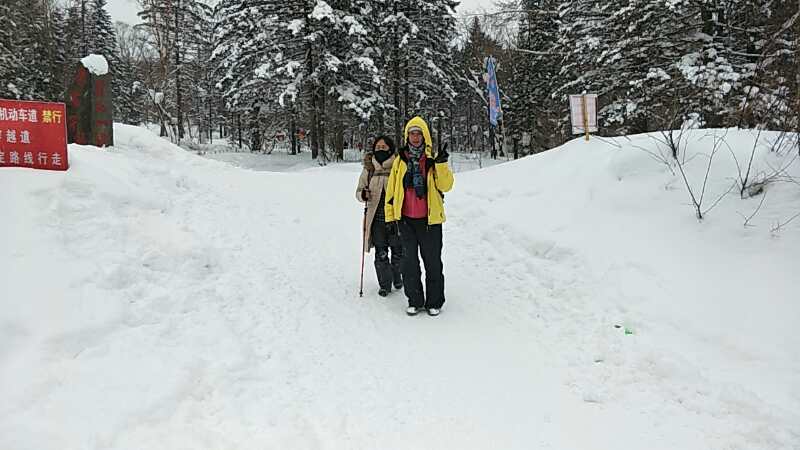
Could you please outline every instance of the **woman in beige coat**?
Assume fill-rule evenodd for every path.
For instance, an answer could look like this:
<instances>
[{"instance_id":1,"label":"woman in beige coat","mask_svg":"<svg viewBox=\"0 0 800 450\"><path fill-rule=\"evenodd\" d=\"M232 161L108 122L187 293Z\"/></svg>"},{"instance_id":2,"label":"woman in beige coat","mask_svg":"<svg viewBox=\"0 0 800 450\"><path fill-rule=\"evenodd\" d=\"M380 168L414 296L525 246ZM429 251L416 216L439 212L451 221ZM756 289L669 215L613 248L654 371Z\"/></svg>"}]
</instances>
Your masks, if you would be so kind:
<instances>
[{"instance_id":1,"label":"woman in beige coat","mask_svg":"<svg viewBox=\"0 0 800 450\"><path fill-rule=\"evenodd\" d=\"M367 203L364 238L367 251L374 247L376 251L374 263L379 286L379 295L385 298L391 291L393 285L395 289L401 289L403 285L401 272L403 253L402 245L400 241L396 222L386 224L384 206L386 185L389 173L396 156L394 143L388 136L380 136L374 141L372 152L366 153L363 163L364 167L359 178L356 197L359 201Z\"/></svg>"}]
</instances>

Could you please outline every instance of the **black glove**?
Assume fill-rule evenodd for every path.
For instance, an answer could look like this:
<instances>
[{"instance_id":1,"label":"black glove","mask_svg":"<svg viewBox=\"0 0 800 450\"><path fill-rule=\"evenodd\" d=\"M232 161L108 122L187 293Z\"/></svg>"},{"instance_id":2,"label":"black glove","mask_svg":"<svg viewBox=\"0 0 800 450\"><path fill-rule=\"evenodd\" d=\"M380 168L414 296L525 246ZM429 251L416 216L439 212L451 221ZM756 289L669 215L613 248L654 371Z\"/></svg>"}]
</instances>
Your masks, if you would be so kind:
<instances>
[{"instance_id":1,"label":"black glove","mask_svg":"<svg viewBox=\"0 0 800 450\"><path fill-rule=\"evenodd\" d=\"M369 196L370 192L368 188L364 187L361 192L361 196L362 200L366 202L367 201L369 200Z\"/></svg>"},{"instance_id":2,"label":"black glove","mask_svg":"<svg viewBox=\"0 0 800 450\"><path fill-rule=\"evenodd\" d=\"M398 222L395 221L391 222L387 222L386 225L386 231L387 235L392 235L397 234L397 223Z\"/></svg>"},{"instance_id":3,"label":"black glove","mask_svg":"<svg viewBox=\"0 0 800 450\"><path fill-rule=\"evenodd\" d=\"M436 163L444 163L448 162L449 157L449 153L447 151L448 143L445 143L442 148L437 154L437 155L434 161Z\"/></svg>"}]
</instances>

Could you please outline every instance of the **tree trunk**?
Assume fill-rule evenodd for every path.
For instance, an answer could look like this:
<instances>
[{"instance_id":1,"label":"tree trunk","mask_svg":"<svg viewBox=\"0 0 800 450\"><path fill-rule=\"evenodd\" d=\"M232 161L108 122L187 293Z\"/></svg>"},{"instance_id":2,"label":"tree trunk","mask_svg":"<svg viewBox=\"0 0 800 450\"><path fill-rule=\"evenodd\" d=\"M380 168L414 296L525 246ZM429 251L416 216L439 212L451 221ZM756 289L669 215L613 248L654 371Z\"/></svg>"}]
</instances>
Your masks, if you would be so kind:
<instances>
[{"instance_id":1,"label":"tree trunk","mask_svg":"<svg viewBox=\"0 0 800 450\"><path fill-rule=\"evenodd\" d=\"M250 125L250 153L261 151L262 147L262 140L261 131L259 125L258 120L251 120Z\"/></svg>"},{"instance_id":2,"label":"tree trunk","mask_svg":"<svg viewBox=\"0 0 800 450\"><path fill-rule=\"evenodd\" d=\"M345 145L344 138L344 126L342 118L343 114L343 110L341 104L339 104L337 110L337 117L335 121L334 130L334 145L335 157L337 161L344 161L344 149Z\"/></svg>"},{"instance_id":3,"label":"tree trunk","mask_svg":"<svg viewBox=\"0 0 800 450\"><path fill-rule=\"evenodd\" d=\"M441 118L437 116L432 118L431 123L432 121L432 138L433 142L429 143L431 145L431 149L436 149L437 154L441 147L441 140L440 136L441 128Z\"/></svg>"},{"instance_id":4,"label":"tree trunk","mask_svg":"<svg viewBox=\"0 0 800 450\"><path fill-rule=\"evenodd\" d=\"M371 118L367 120L363 135L360 137L362 138L361 143L361 149L362 151L367 148L368 142L367 143L370 126ZM378 129L383 131L384 127L384 122L382 114L379 118L379 125Z\"/></svg>"},{"instance_id":5,"label":"tree trunk","mask_svg":"<svg viewBox=\"0 0 800 450\"><path fill-rule=\"evenodd\" d=\"M326 87L326 82L323 76L319 92L320 93L319 104L320 108L319 123L319 127L320 131L319 136L319 153L322 159L324 165L327 161L328 157L326 151L326 133L327 117L326 113L327 109L326 100L327 102Z\"/></svg>"},{"instance_id":6,"label":"tree trunk","mask_svg":"<svg viewBox=\"0 0 800 450\"><path fill-rule=\"evenodd\" d=\"M472 112L473 110L472 106L472 102L470 101L467 107L467 146L469 147L469 151L472 152L474 148L473 141L473 136L474 134L472 130L473 122Z\"/></svg>"},{"instance_id":7,"label":"tree trunk","mask_svg":"<svg viewBox=\"0 0 800 450\"><path fill-rule=\"evenodd\" d=\"M395 108L394 115L394 128L395 142L397 146L401 146L401 134L402 130L401 117L400 90L399 82L400 66L400 58L397 40L397 33L392 33L393 46L392 59L393 66L392 75L393 103ZM393 4L393 14L397 15L397 3L396 0Z\"/></svg>"},{"instance_id":8,"label":"tree trunk","mask_svg":"<svg viewBox=\"0 0 800 450\"><path fill-rule=\"evenodd\" d=\"M489 137L491 144L491 155L492 159L497 159L497 153L495 134L495 127L490 124L489 127Z\"/></svg>"},{"instance_id":9,"label":"tree trunk","mask_svg":"<svg viewBox=\"0 0 800 450\"><path fill-rule=\"evenodd\" d=\"M86 0L81 0L81 50L82 54L79 56L82 58L88 56L87 42L88 42L85 25L86 21Z\"/></svg>"},{"instance_id":10,"label":"tree trunk","mask_svg":"<svg viewBox=\"0 0 800 450\"><path fill-rule=\"evenodd\" d=\"M518 159L518 139L513 139L513 146L514 158L515 160Z\"/></svg>"},{"instance_id":11,"label":"tree trunk","mask_svg":"<svg viewBox=\"0 0 800 450\"><path fill-rule=\"evenodd\" d=\"M456 149L458 144L456 136L455 127L454 123L455 113L451 107L450 113L449 130L449 134L450 138L448 142L449 142L450 147L449 147L451 151Z\"/></svg>"},{"instance_id":12,"label":"tree trunk","mask_svg":"<svg viewBox=\"0 0 800 450\"><path fill-rule=\"evenodd\" d=\"M181 6L180 5L180 0L178 0L175 10L175 53L176 75L176 104L177 112L178 134L178 140L180 141L184 136L181 89L181 70L179 32Z\"/></svg>"},{"instance_id":13,"label":"tree trunk","mask_svg":"<svg viewBox=\"0 0 800 450\"><path fill-rule=\"evenodd\" d=\"M297 155L297 136L295 118L295 111L293 105L290 114L290 119L289 130L291 138L291 155Z\"/></svg>"},{"instance_id":14,"label":"tree trunk","mask_svg":"<svg viewBox=\"0 0 800 450\"><path fill-rule=\"evenodd\" d=\"M403 84L403 110L402 114L403 120L409 120L409 86L410 82L409 77L409 61L407 49L404 60L404 67L403 71L404 75Z\"/></svg>"},{"instance_id":15,"label":"tree trunk","mask_svg":"<svg viewBox=\"0 0 800 450\"><path fill-rule=\"evenodd\" d=\"M319 125L318 86L312 86L311 101L312 121L311 138L311 145L312 159L317 159L319 155L319 140L321 127Z\"/></svg>"},{"instance_id":16,"label":"tree trunk","mask_svg":"<svg viewBox=\"0 0 800 450\"><path fill-rule=\"evenodd\" d=\"M238 148L241 149L242 147L242 140L241 119L241 114L237 112L237 119L238 139Z\"/></svg>"},{"instance_id":17,"label":"tree trunk","mask_svg":"<svg viewBox=\"0 0 800 450\"><path fill-rule=\"evenodd\" d=\"M380 108L377 115L377 119L376 126L379 133L383 133L385 129L385 116L386 112L384 108ZM367 122L364 132L362 137L365 142L366 138L370 131L370 127L371 117Z\"/></svg>"}]
</instances>

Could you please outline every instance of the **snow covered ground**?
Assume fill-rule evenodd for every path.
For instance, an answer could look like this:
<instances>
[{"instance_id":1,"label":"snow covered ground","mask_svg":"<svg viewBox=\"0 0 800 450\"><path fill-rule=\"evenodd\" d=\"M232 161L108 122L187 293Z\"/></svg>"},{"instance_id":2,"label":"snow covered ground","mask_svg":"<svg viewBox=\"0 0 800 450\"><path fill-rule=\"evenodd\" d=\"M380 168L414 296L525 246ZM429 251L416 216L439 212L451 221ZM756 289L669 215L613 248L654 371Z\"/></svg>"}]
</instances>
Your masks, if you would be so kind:
<instances>
[{"instance_id":1,"label":"snow covered ground","mask_svg":"<svg viewBox=\"0 0 800 450\"><path fill-rule=\"evenodd\" d=\"M800 166L789 151L770 152L767 145L777 134L761 134L754 162L757 174L787 167L762 195L743 200L734 192L724 197L702 222L695 219L681 178L651 156L660 152L654 136L572 142L543 154L485 169L458 173L454 190L446 196L445 265L447 302L440 317L405 317L402 293L379 299L369 254L364 299L358 298L361 206L352 198L359 164L334 164L287 173L248 170L181 150L143 129L116 125L115 149L70 146L71 169L65 173L6 168L0 174L0 415L0 448L12 450L81 449L452 448L797 450L800 444L800 279L797 275L800 218L772 232L800 209ZM714 138L702 130L692 132L686 168L689 181L699 191ZM715 156L703 204L710 206L738 174L728 147ZM719 129L740 163L747 160L757 133ZM742 224L763 200L748 227Z\"/></svg>"},{"instance_id":2,"label":"snow covered ground","mask_svg":"<svg viewBox=\"0 0 800 450\"><path fill-rule=\"evenodd\" d=\"M286 153L278 152L267 154L244 152L226 152L210 152L203 155L207 158L226 162L234 166L259 171L282 172L293 172L311 169L318 169L319 165L317 161L312 160L307 152L300 155L290 155ZM451 158L451 168L456 173L494 166L507 160L503 158L492 161L488 156L477 153L452 153ZM359 170L360 162L355 164L349 170ZM361 154L354 151L358 159L362 158ZM332 167L337 165L331 162Z\"/></svg>"}]
</instances>

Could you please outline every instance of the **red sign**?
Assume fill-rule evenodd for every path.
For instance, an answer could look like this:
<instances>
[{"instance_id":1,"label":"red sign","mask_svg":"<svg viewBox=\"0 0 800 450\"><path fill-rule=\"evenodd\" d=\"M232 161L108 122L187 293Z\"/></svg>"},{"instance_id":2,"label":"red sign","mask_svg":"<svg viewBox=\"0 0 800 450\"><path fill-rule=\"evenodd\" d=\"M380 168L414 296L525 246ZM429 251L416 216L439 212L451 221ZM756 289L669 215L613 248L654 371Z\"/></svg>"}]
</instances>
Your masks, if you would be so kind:
<instances>
[{"instance_id":1,"label":"red sign","mask_svg":"<svg viewBox=\"0 0 800 450\"><path fill-rule=\"evenodd\" d=\"M37 169L68 170L68 164L66 134L66 112L64 103L35 102L0 99L0 167L27 167Z\"/></svg>"}]
</instances>

